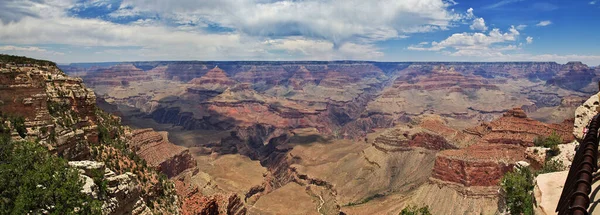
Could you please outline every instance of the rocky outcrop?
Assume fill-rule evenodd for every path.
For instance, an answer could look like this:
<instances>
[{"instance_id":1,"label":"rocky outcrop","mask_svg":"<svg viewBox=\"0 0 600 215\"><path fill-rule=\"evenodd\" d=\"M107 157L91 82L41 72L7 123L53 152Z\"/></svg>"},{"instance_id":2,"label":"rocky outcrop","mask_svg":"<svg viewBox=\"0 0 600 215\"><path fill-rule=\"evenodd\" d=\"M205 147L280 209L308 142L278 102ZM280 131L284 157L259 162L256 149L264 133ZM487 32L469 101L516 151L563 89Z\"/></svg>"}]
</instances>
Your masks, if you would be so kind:
<instances>
[{"instance_id":1,"label":"rocky outcrop","mask_svg":"<svg viewBox=\"0 0 600 215\"><path fill-rule=\"evenodd\" d=\"M82 192L87 194L94 198L99 199L103 201L102 210L103 214L132 214L139 215L152 214L151 210L146 205L141 197L141 193L142 189L140 184L135 179L135 177L132 173L128 172L118 175L111 170L105 167L104 163L92 161L70 161L69 165L80 170L81 177L83 178L85 183ZM106 187L99 188L99 184L95 184L95 180L106 184Z\"/></svg>"},{"instance_id":2,"label":"rocky outcrop","mask_svg":"<svg viewBox=\"0 0 600 215\"><path fill-rule=\"evenodd\" d=\"M233 215L246 215L247 210L240 198L237 194L230 194L225 196L219 194L211 196L206 196L201 193L198 187L192 184L184 182L183 177L175 181L175 184L178 195L182 197L182 205L183 215L197 215L195 214L210 215L224 214Z\"/></svg>"},{"instance_id":3,"label":"rocky outcrop","mask_svg":"<svg viewBox=\"0 0 600 215\"><path fill-rule=\"evenodd\" d=\"M385 152L402 151L411 151L415 147L420 147L431 150L435 150L456 149L456 147L448 142L445 138L439 135L419 128L397 127L385 131L374 140L372 144L375 148Z\"/></svg>"},{"instance_id":4,"label":"rocky outcrop","mask_svg":"<svg viewBox=\"0 0 600 215\"><path fill-rule=\"evenodd\" d=\"M132 130L131 135L130 144L134 151L152 167L165 174L169 177L173 177L186 170L196 167L196 162L189 152L189 149L181 146L177 146L168 141L166 132L157 132L151 129L141 129L137 130Z\"/></svg>"},{"instance_id":5,"label":"rocky outcrop","mask_svg":"<svg viewBox=\"0 0 600 215\"><path fill-rule=\"evenodd\" d=\"M433 177L442 181L456 183L465 186L498 186L500 180L504 174L512 169L516 162L525 159L523 148L519 146L499 144L477 144L461 149L443 151L437 154L434 168Z\"/></svg>"},{"instance_id":6,"label":"rocky outcrop","mask_svg":"<svg viewBox=\"0 0 600 215\"><path fill-rule=\"evenodd\" d=\"M123 131L127 129L122 126L119 118L104 112L96 107L96 95L84 86L81 79L68 77L52 63L34 64L5 64L1 61L0 65L14 65L9 69L0 66L0 112L13 122L9 127L16 130L14 138L40 143L46 147L54 154L70 161L91 160L86 162L72 163L82 169L83 188L86 193L106 201L104 213L109 214L179 213L178 200L168 181L158 175L157 172L146 167L144 162L128 148L127 137L123 136ZM108 187L105 193L103 187L93 180L104 180ZM0 55L0 61L6 56ZM112 170L105 172L106 167ZM105 163L99 165L95 161ZM14 56L7 59L15 59ZM98 193L93 194L97 189Z\"/></svg>"},{"instance_id":7,"label":"rocky outcrop","mask_svg":"<svg viewBox=\"0 0 600 215\"><path fill-rule=\"evenodd\" d=\"M233 87L236 82L230 79L227 75L222 69L216 67L213 69L208 71L206 74L199 78L195 78L188 82L194 86L187 90L194 92L213 91L218 93L222 92L229 87Z\"/></svg>"},{"instance_id":8,"label":"rocky outcrop","mask_svg":"<svg viewBox=\"0 0 600 215\"><path fill-rule=\"evenodd\" d=\"M573 131L573 135L578 139L583 139L583 134L585 129L593 117L598 114L598 108L600 104L599 98L600 94L596 95L592 95L587 101L577 108L575 114L575 119Z\"/></svg>"},{"instance_id":9,"label":"rocky outcrop","mask_svg":"<svg viewBox=\"0 0 600 215\"><path fill-rule=\"evenodd\" d=\"M81 79L68 77L57 68L52 66L29 65L29 66L14 67L10 70L2 70L0 77L0 100L3 104L0 108L0 112L23 118L27 132L22 134L22 138L33 140L38 139L52 151L69 159L86 159L89 155L89 149L86 143L97 143L98 139L95 111L95 95L92 91L84 87Z\"/></svg>"},{"instance_id":10,"label":"rocky outcrop","mask_svg":"<svg viewBox=\"0 0 600 215\"><path fill-rule=\"evenodd\" d=\"M547 124L528 118L526 113L520 108L515 108L505 113L504 113L502 117L489 123L484 123L477 127L465 130L465 132L481 137L481 142L485 143L504 144L518 145L526 147L533 146L536 138L549 136L554 133L555 133L561 137L564 143L572 142L573 138L570 132L572 129L572 120L567 120L560 124Z\"/></svg>"}]
</instances>

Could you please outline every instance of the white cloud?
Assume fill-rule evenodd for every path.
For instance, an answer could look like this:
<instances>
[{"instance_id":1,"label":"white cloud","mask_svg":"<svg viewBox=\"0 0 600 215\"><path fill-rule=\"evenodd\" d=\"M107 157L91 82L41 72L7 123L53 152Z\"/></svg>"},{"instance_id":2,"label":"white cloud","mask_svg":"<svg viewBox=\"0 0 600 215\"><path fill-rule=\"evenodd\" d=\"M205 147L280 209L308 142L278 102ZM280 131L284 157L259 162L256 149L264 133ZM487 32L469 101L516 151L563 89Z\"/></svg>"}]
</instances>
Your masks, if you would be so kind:
<instances>
[{"instance_id":1,"label":"white cloud","mask_svg":"<svg viewBox=\"0 0 600 215\"><path fill-rule=\"evenodd\" d=\"M599 1L595 0L588 3L591 5L594 5Z\"/></svg>"},{"instance_id":2,"label":"white cloud","mask_svg":"<svg viewBox=\"0 0 600 215\"><path fill-rule=\"evenodd\" d=\"M467 19L471 19L475 17L473 12L474 10L473 8L469 8L467 11L466 17Z\"/></svg>"},{"instance_id":3,"label":"white cloud","mask_svg":"<svg viewBox=\"0 0 600 215\"><path fill-rule=\"evenodd\" d=\"M487 29L487 27L483 18L476 18L475 20L474 18L472 25L470 27L471 30L486 31Z\"/></svg>"},{"instance_id":4,"label":"white cloud","mask_svg":"<svg viewBox=\"0 0 600 215\"><path fill-rule=\"evenodd\" d=\"M515 41L520 34L513 26L506 33L502 33L499 29L493 29L487 35L482 33L457 33L440 42L431 42L431 47L425 47L421 44L414 46L409 46L408 50L429 51L438 51L448 49L455 50L454 54L459 55L468 55L472 54L475 55L476 50L478 54L483 50L493 50L492 45Z\"/></svg>"},{"instance_id":5,"label":"white cloud","mask_svg":"<svg viewBox=\"0 0 600 215\"><path fill-rule=\"evenodd\" d=\"M17 46L8 45L4 46L0 46L0 51L8 53L30 53L34 52L43 53L47 53L53 55L64 55L64 53L60 52L51 51L46 49L32 46L23 46L25 47Z\"/></svg>"},{"instance_id":6,"label":"white cloud","mask_svg":"<svg viewBox=\"0 0 600 215\"><path fill-rule=\"evenodd\" d=\"M589 63L587 64L595 65L600 64L600 55L585 55L569 54L565 55L553 54L543 54L539 55L525 54L507 54L497 57L487 58L484 60L493 61L534 61L551 62L566 63L570 61L581 61Z\"/></svg>"},{"instance_id":7,"label":"white cloud","mask_svg":"<svg viewBox=\"0 0 600 215\"><path fill-rule=\"evenodd\" d=\"M239 59L269 59L275 55L272 51L283 51L294 54L298 58L317 56L334 59L338 58L371 59L384 55L374 44L379 41L407 38L412 34L445 30L455 26L466 16L448 8L457 3L443 0L414 0L400 1L376 0L367 2L360 0L307 0L303 1L287 0L274 1L268 0L183 0L177 1L155 0L124 0L118 10L104 17L111 19L132 18L140 15L146 18L126 24L122 24L91 18L79 18L67 12L82 10L92 7L113 7L110 0L92 0L88 1L68 0L0 0L0 9L5 8L12 13L0 13L0 40L3 44L30 45L48 44L67 45L74 47L95 47L98 55L119 54L129 58L134 54L139 59L145 57L165 59L211 59L216 60ZM232 29L226 33L210 32L202 29L209 24ZM276 39L282 44L274 45L263 42ZM89 56L86 58L96 60L101 56ZM308 47L308 43L325 49ZM175 27L172 23L181 24Z\"/></svg>"},{"instance_id":8,"label":"white cloud","mask_svg":"<svg viewBox=\"0 0 600 215\"><path fill-rule=\"evenodd\" d=\"M516 29L519 30L525 30L527 26L528 25L524 25L523 24L516 26Z\"/></svg>"},{"instance_id":9,"label":"white cloud","mask_svg":"<svg viewBox=\"0 0 600 215\"><path fill-rule=\"evenodd\" d=\"M504 6L505 5L506 5L518 2L525 1L523 0L502 0L494 4L490 5L484 7L484 9L492 9Z\"/></svg>"},{"instance_id":10,"label":"white cloud","mask_svg":"<svg viewBox=\"0 0 600 215\"><path fill-rule=\"evenodd\" d=\"M358 38L374 41L386 40L413 33L436 31L449 28L453 21L457 21L461 17L447 8L454 4L441 0L414 0L400 1L378 0L369 1L357 0L331 0L319 1L315 0L295 1L290 0L278 1L252 0L215 0L195 1L189 0L168 2L160 0L125 0L124 3L144 11L157 13L164 17L171 17L185 19L189 17L199 17L205 21L236 29L248 35L257 36L295 36L300 35L317 39L326 39L338 45Z\"/></svg>"},{"instance_id":11,"label":"white cloud","mask_svg":"<svg viewBox=\"0 0 600 215\"><path fill-rule=\"evenodd\" d=\"M536 25L536 26L540 26L542 27L547 26L552 24L552 22L548 20L544 20L546 21L542 21L537 24Z\"/></svg>"},{"instance_id":12,"label":"white cloud","mask_svg":"<svg viewBox=\"0 0 600 215\"><path fill-rule=\"evenodd\" d=\"M526 38L526 40L527 44L531 44L533 41L533 37L529 36Z\"/></svg>"}]
</instances>

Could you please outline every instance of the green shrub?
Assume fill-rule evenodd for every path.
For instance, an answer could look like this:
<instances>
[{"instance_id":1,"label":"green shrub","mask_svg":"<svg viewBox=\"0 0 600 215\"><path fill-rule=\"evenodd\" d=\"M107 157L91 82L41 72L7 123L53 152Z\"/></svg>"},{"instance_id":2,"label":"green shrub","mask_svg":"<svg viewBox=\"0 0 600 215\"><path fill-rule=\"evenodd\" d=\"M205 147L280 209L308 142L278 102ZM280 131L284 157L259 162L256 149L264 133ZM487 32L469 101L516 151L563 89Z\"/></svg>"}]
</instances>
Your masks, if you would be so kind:
<instances>
[{"instance_id":1,"label":"green shrub","mask_svg":"<svg viewBox=\"0 0 600 215\"><path fill-rule=\"evenodd\" d=\"M534 186L533 183L533 175L530 169L526 167L522 167L515 170L504 175L501 181L501 187L505 194L506 205L511 214L518 214L533 215L533 199L532 194Z\"/></svg>"},{"instance_id":2,"label":"green shrub","mask_svg":"<svg viewBox=\"0 0 600 215\"><path fill-rule=\"evenodd\" d=\"M555 132L553 132L550 136L546 137L539 137L534 140L534 145L536 146L543 147L551 149L547 152L549 156L546 158L550 158L559 154L560 152L560 148L559 150L558 145L562 143L563 141L561 137Z\"/></svg>"},{"instance_id":3,"label":"green shrub","mask_svg":"<svg viewBox=\"0 0 600 215\"><path fill-rule=\"evenodd\" d=\"M409 207L405 207L399 214L400 215L431 215L431 213L428 206L426 206L419 208L416 206L407 206Z\"/></svg>"},{"instance_id":4,"label":"green shrub","mask_svg":"<svg viewBox=\"0 0 600 215\"><path fill-rule=\"evenodd\" d=\"M0 141L0 202L0 214L41 214L46 211L50 214L100 214L100 202L92 199L81 192L83 183L79 178L78 171L68 166L66 161L50 154L48 150L36 143L30 142L15 142L4 136Z\"/></svg>"},{"instance_id":5,"label":"green shrub","mask_svg":"<svg viewBox=\"0 0 600 215\"><path fill-rule=\"evenodd\" d=\"M99 196L100 199L104 199L106 197L107 193L107 186L108 188L107 182L108 181L104 180L104 170L102 169L95 169L91 171L93 182L98 186L99 194L98 192Z\"/></svg>"},{"instance_id":6,"label":"green shrub","mask_svg":"<svg viewBox=\"0 0 600 215\"><path fill-rule=\"evenodd\" d=\"M18 117L10 117L10 120L12 125L20 136L23 138L25 138L27 134L27 131L24 123L25 121L24 117L20 116L16 116Z\"/></svg>"},{"instance_id":7,"label":"green shrub","mask_svg":"<svg viewBox=\"0 0 600 215\"><path fill-rule=\"evenodd\" d=\"M562 171L566 168L565 167L562 161L552 160L546 160L542 168L536 172L536 175L547 173Z\"/></svg>"}]
</instances>

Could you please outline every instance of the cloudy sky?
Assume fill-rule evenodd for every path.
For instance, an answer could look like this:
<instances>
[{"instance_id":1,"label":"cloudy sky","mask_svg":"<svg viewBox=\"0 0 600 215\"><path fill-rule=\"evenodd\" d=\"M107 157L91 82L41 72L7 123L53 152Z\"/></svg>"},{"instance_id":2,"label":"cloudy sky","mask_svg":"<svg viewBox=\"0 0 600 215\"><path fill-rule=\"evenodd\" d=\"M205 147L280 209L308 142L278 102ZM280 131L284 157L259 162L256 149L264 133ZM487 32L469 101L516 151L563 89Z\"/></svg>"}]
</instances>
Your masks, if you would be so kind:
<instances>
[{"instance_id":1,"label":"cloudy sky","mask_svg":"<svg viewBox=\"0 0 600 215\"><path fill-rule=\"evenodd\" d=\"M556 61L562 63L579 60L591 65L600 65L600 0L469 0L245 0L0 0L0 53L16 54L52 60L61 63L82 62L158 60L343 60L410 61Z\"/></svg>"}]
</instances>

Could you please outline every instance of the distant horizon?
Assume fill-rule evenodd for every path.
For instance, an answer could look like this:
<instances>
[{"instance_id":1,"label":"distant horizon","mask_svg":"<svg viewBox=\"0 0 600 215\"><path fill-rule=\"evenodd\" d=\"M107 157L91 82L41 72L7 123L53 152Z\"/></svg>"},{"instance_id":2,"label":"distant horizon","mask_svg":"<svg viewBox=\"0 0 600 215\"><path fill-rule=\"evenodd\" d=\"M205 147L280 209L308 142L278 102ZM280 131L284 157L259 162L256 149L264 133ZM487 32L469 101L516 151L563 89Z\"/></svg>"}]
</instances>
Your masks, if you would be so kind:
<instances>
[{"instance_id":1,"label":"distant horizon","mask_svg":"<svg viewBox=\"0 0 600 215\"><path fill-rule=\"evenodd\" d=\"M100 64L123 63L141 63L164 62L204 62L208 63L219 62L296 62L300 63L305 62L320 62L324 63L329 62L354 62L377 63L554 63L558 64L563 65L570 63L581 63L586 65L590 67L596 67L600 65L593 65L587 64L581 61L570 61L563 63L558 62L554 61L385 61L363 60L152 60L146 61L142 60L140 61L111 61L89 62L80 62L64 63L54 62L58 65L65 65L88 64Z\"/></svg>"}]
</instances>

